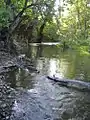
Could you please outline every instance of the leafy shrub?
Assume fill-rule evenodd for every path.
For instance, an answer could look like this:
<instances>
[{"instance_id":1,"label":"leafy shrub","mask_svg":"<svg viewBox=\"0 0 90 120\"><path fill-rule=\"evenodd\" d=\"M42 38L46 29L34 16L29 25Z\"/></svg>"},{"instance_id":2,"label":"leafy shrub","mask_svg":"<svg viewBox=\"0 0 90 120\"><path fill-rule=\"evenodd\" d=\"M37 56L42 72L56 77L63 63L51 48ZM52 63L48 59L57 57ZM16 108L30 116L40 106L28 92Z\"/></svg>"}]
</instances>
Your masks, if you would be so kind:
<instances>
[{"instance_id":1,"label":"leafy shrub","mask_svg":"<svg viewBox=\"0 0 90 120\"><path fill-rule=\"evenodd\" d=\"M4 8L0 8L0 28L4 27L8 27L10 23L12 17L12 13L10 9L8 8L9 9Z\"/></svg>"}]
</instances>

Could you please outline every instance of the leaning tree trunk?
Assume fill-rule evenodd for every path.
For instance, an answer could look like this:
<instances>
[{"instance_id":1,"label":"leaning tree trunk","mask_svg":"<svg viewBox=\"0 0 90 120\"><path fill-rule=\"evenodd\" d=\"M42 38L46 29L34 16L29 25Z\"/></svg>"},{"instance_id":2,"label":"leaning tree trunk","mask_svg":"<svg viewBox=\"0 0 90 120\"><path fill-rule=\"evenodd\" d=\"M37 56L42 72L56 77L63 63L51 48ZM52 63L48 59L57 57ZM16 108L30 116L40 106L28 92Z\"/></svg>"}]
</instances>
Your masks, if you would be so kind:
<instances>
[{"instance_id":1,"label":"leaning tree trunk","mask_svg":"<svg viewBox=\"0 0 90 120\"><path fill-rule=\"evenodd\" d=\"M14 32L17 27L21 21L22 16L24 11L24 9L23 9L14 20L8 29L8 33L6 37L6 39L7 43L6 41L7 45L8 52L10 52L17 53L15 52L16 50L16 49L13 43L13 41L11 37L13 32Z\"/></svg>"},{"instance_id":2,"label":"leaning tree trunk","mask_svg":"<svg viewBox=\"0 0 90 120\"><path fill-rule=\"evenodd\" d=\"M2 44L4 44L4 47L7 49L7 51L9 51L10 52L11 50L14 49L14 44L13 44L13 40L11 39L12 34L18 26L19 25L22 19L22 16L25 10L33 6L37 6L38 4L30 4L30 5L27 5L28 0L25 0L25 3L23 9L18 14L15 18L9 27L9 28L3 28L6 29L5 31L3 29L0 31L0 41L3 41L2 44L0 45L1 48ZM10 0L5 0L6 6L11 4L11 1ZM6 2L9 2L9 3ZM10 3L10 4L9 3ZM7 31L6 30L7 30Z\"/></svg>"}]
</instances>

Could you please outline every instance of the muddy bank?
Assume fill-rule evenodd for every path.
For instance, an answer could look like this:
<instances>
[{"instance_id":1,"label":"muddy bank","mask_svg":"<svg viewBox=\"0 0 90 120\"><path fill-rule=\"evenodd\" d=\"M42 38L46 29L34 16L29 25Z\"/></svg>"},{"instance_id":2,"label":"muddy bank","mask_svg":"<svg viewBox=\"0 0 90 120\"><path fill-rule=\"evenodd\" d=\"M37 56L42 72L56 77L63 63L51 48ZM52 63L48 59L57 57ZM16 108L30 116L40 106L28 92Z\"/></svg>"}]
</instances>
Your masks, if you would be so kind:
<instances>
[{"instance_id":1,"label":"muddy bank","mask_svg":"<svg viewBox=\"0 0 90 120\"><path fill-rule=\"evenodd\" d=\"M13 56L8 53L4 52L0 52L0 74L7 72L8 72L13 69L20 68L26 70L26 69L30 71L32 71L37 73L40 72L36 69L35 69L33 61L25 57L25 55Z\"/></svg>"},{"instance_id":2,"label":"muddy bank","mask_svg":"<svg viewBox=\"0 0 90 120\"><path fill-rule=\"evenodd\" d=\"M12 107L15 100L15 95L16 93L14 89L12 88L11 87L10 83L7 84L5 81L7 81L6 79L8 78L6 77L9 72L19 68L24 70L28 70L31 74L32 71L36 73L40 72L34 68L33 61L29 59L27 59L26 60L25 55L16 56L12 55L9 53L2 51L0 51L0 120L10 120L10 116L12 111Z\"/></svg>"},{"instance_id":3,"label":"muddy bank","mask_svg":"<svg viewBox=\"0 0 90 120\"><path fill-rule=\"evenodd\" d=\"M0 77L0 120L9 120L10 118L11 113L12 111L12 107L14 102L15 96L15 90L9 86L11 85L4 82L5 76L4 78L1 74Z\"/></svg>"}]
</instances>

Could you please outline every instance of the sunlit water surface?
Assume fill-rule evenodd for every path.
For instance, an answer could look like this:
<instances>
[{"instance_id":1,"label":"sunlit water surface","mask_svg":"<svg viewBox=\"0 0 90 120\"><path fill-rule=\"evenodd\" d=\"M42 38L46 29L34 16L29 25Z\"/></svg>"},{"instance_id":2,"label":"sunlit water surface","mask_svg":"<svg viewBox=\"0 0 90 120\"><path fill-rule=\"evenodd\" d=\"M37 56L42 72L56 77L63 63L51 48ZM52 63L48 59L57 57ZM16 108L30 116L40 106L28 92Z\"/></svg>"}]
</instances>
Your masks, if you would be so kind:
<instances>
[{"instance_id":1,"label":"sunlit water surface","mask_svg":"<svg viewBox=\"0 0 90 120\"><path fill-rule=\"evenodd\" d=\"M46 45L48 44L39 45L31 44L29 48L29 49L24 51L27 57L28 57L34 60L34 64L35 66L40 72L39 74L33 73L28 73L28 71L21 70L21 69L14 71L11 72L8 77L7 82L10 82L12 87L16 90L16 94L14 102L11 109L12 109L10 120L90 120L90 93L86 92L79 91L74 89L61 86L53 81L47 79L46 76L49 75L56 75L62 78L78 79L80 80L89 81L90 79L90 57L81 54L77 52L68 50L69 51L64 51L54 45Z\"/></svg>"}]
</instances>

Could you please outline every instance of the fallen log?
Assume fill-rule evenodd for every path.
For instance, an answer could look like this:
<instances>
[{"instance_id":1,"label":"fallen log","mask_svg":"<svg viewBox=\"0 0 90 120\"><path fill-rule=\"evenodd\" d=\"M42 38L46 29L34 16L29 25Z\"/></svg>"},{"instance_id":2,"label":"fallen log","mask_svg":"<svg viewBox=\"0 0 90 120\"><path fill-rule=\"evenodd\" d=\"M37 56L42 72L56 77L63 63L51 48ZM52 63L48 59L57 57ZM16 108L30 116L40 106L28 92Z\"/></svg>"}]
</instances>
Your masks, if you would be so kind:
<instances>
[{"instance_id":1,"label":"fallen log","mask_svg":"<svg viewBox=\"0 0 90 120\"><path fill-rule=\"evenodd\" d=\"M54 81L59 83L61 85L68 87L77 88L77 89L90 91L90 82L87 82L78 80L64 79L63 77L63 79L53 76L47 76L47 78Z\"/></svg>"}]
</instances>

